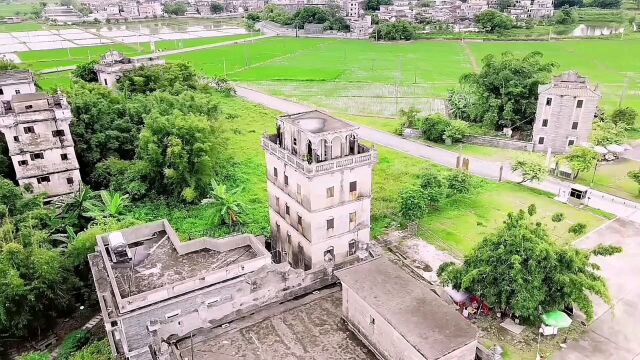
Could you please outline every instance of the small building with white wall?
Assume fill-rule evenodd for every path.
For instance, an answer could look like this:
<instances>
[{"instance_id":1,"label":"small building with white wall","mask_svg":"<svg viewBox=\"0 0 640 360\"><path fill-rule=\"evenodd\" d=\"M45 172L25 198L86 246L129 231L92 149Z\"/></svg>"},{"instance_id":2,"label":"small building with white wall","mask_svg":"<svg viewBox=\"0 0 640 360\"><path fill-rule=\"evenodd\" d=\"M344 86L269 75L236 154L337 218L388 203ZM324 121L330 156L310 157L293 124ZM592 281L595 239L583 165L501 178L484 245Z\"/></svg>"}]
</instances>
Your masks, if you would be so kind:
<instances>
[{"instance_id":1,"label":"small building with white wall","mask_svg":"<svg viewBox=\"0 0 640 360\"><path fill-rule=\"evenodd\" d=\"M425 283L419 281L383 257L379 257L335 272L342 285L343 316L352 329L376 354L379 358L387 360L474 360L476 352L478 329L427 287Z\"/></svg>"},{"instance_id":2,"label":"small building with white wall","mask_svg":"<svg viewBox=\"0 0 640 360\"><path fill-rule=\"evenodd\" d=\"M10 101L13 95L34 93L36 92L33 74L28 70L10 70L1 72L0 73L0 101Z\"/></svg>"}]
</instances>

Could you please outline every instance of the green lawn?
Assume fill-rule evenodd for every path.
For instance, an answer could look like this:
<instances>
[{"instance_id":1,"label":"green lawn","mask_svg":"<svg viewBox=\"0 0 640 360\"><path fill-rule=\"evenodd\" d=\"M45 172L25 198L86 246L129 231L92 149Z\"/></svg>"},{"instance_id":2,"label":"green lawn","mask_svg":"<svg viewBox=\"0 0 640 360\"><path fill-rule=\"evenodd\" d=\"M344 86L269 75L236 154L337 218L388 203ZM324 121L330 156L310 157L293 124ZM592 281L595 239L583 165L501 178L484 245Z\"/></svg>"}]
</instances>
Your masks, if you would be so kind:
<instances>
[{"instance_id":1,"label":"green lawn","mask_svg":"<svg viewBox=\"0 0 640 360\"><path fill-rule=\"evenodd\" d=\"M253 37L259 35L255 33L251 33L247 34L233 35L219 37L205 38L200 38L177 40L167 40L156 42L155 46L157 51L162 51L173 50L183 48L187 48L220 43L222 42L233 41ZM145 44L145 48L147 48L149 44Z\"/></svg>"},{"instance_id":2,"label":"green lawn","mask_svg":"<svg viewBox=\"0 0 640 360\"><path fill-rule=\"evenodd\" d=\"M23 63L22 65L27 67L35 71L73 65L95 59L99 59L102 55L110 50L116 50L128 56L134 56L141 55L145 53L140 51L133 46L118 44L106 45L90 47L82 47L65 49L43 50L21 52L18 54Z\"/></svg>"},{"instance_id":3,"label":"green lawn","mask_svg":"<svg viewBox=\"0 0 640 360\"><path fill-rule=\"evenodd\" d=\"M33 5L30 3L22 2L18 2L6 3L2 2L0 5L0 17L6 17L15 16L16 12L24 13L25 12L29 12L32 8Z\"/></svg>"},{"instance_id":4,"label":"green lawn","mask_svg":"<svg viewBox=\"0 0 640 360\"><path fill-rule=\"evenodd\" d=\"M579 175L577 182L585 185L589 187L593 178L593 188L600 191L639 202L640 198L638 191L638 185L627 176L628 171L640 169L640 162L626 159L620 159L610 163L604 162L599 164L594 178L592 172Z\"/></svg>"},{"instance_id":5,"label":"green lawn","mask_svg":"<svg viewBox=\"0 0 640 360\"><path fill-rule=\"evenodd\" d=\"M35 31L42 30L44 26L42 24L33 22L22 22L24 23L10 24L0 24L0 33L5 32L16 32L31 31ZM0 9L4 6L0 4Z\"/></svg>"}]
</instances>

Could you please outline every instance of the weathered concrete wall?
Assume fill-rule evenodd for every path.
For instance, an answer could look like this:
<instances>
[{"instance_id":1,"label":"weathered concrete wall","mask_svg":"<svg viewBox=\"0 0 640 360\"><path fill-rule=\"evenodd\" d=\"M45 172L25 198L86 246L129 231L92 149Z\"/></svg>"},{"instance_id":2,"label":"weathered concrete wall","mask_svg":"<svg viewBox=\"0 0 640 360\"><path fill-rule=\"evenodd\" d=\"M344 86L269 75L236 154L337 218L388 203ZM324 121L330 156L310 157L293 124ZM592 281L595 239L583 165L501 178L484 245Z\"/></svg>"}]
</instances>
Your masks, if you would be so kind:
<instances>
[{"instance_id":1,"label":"weathered concrete wall","mask_svg":"<svg viewBox=\"0 0 640 360\"><path fill-rule=\"evenodd\" d=\"M513 150L529 151L533 151L533 143L529 142L495 137L483 136L467 136L463 141L469 144L494 147Z\"/></svg>"},{"instance_id":2,"label":"weathered concrete wall","mask_svg":"<svg viewBox=\"0 0 640 360\"><path fill-rule=\"evenodd\" d=\"M346 319L355 331L381 356L387 360L426 360L426 358L421 354L380 315L347 286L343 282L342 286L343 308L343 313ZM474 359L471 356L469 360Z\"/></svg>"},{"instance_id":3,"label":"weathered concrete wall","mask_svg":"<svg viewBox=\"0 0 640 360\"><path fill-rule=\"evenodd\" d=\"M20 84L8 84L1 87L0 100L6 101L11 100L12 96L18 94L22 94L35 93L36 91L34 83L24 83Z\"/></svg>"}]
</instances>

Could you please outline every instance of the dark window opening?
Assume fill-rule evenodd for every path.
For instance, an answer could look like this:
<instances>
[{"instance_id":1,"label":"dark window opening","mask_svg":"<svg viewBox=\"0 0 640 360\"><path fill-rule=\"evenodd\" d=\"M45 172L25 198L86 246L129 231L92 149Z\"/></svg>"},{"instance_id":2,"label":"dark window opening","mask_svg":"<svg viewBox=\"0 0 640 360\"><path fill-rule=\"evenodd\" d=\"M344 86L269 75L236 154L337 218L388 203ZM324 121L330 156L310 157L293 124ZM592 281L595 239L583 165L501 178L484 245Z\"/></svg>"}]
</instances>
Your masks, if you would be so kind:
<instances>
[{"instance_id":1,"label":"dark window opening","mask_svg":"<svg viewBox=\"0 0 640 360\"><path fill-rule=\"evenodd\" d=\"M107 79L104 79L104 85L107 86L108 86Z\"/></svg>"},{"instance_id":2,"label":"dark window opening","mask_svg":"<svg viewBox=\"0 0 640 360\"><path fill-rule=\"evenodd\" d=\"M16 89L15 92L15 94L19 94L22 92L20 90Z\"/></svg>"},{"instance_id":3,"label":"dark window opening","mask_svg":"<svg viewBox=\"0 0 640 360\"><path fill-rule=\"evenodd\" d=\"M25 110L29 110L33 109L33 105L26 105L25 108Z\"/></svg>"},{"instance_id":4,"label":"dark window opening","mask_svg":"<svg viewBox=\"0 0 640 360\"><path fill-rule=\"evenodd\" d=\"M326 219L327 230L335 229L334 228L334 220L335 219L331 218L327 220Z\"/></svg>"},{"instance_id":5,"label":"dark window opening","mask_svg":"<svg viewBox=\"0 0 640 360\"><path fill-rule=\"evenodd\" d=\"M546 106L551 106L552 102L552 98L546 98Z\"/></svg>"},{"instance_id":6,"label":"dark window opening","mask_svg":"<svg viewBox=\"0 0 640 360\"><path fill-rule=\"evenodd\" d=\"M24 133L27 134L34 134L35 132L35 128L32 126L27 126L23 128Z\"/></svg>"},{"instance_id":7,"label":"dark window opening","mask_svg":"<svg viewBox=\"0 0 640 360\"><path fill-rule=\"evenodd\" d=\"M285 213L286 215L290 215L290 208L288 204L285 204Z\"/></svg>"},{"instance_id":8,"label":"dark window opening","mask_svg":"<svg viewBox=\"0 0 640 360\"><path fill-rule=\"evenodd\" d=\"M67 184L71 185L72 183L73 185L74 181L73 177L68 177L67 179L66 177Z\"/></svg>"},{"instance_id":9,"label":"dark window opening","mask_svg":"<svg viewBox=\"0 0 640 360\"><path fill-rule=\"evenodd\" d=\"M64 153L60 155L61 159L62 160L64 161L69 160L68 154Z\"/></svg>"},{"instance_id":10,"label":"dark window opening","mask_svg":"<svg viewBox=\"0 0 640 360\"><path fill-rule=\"evenodd\" d=\"M14 142L20 142L20 140L19 136L14 136L13 138Z\"/></svg>"},{"instance_id":11,"label":"dark window opening","mask_svg":"<svg viewBox=\"0 0 640 360\"><path fill-rule=\"evenodd\" d=\"M548 125L548 119L543 119L542 122L542 127L547 127Z\"/></svg>"},{"instance_id":12,"label":"dark window opening","mask_svg":"<svg viewBox=\"0 0 640 360\"><path fill-rule=\"evenodd\" d=\"M356 254L357 245L357 241L354 239L353 239L349 241L348 246L348 256L351 256Z\"/></svg>"},{"instance_id":13,"label":"dark window opening","mask_svg":"<svg viewBox=\"0 0 640 360\"><path fill-rule=\"evenodd\" d=\"M39 177L36 179L38 184L47 183L51 182L50 181L50 177L48 176L41 176L43 177Z\"/></svg>"},{"instance_id":14,"label":"dark window opening","mask_svg":"<svg viewBox=\"0 0 640 360\"><path fill-rule=\"evenodd\" d=\"M273 170L273 176L276 178L278 178L278 172L276 167L274 167Z\"/></svg>"},{"instance_id":15,"label":"dark window opening","mask_svg":"<svg viewBox=\"0 0 640 360\"><path fill-rule=\"evenodd\" d=\"M578 124L580 123L576 122L573 122L571 128L573 130L577 130L578 128Z\"/></svg>"},{"instance_id":16,"label":"dark window opening","mask_svg":"<svg viewBox=\"0 0 640 360\"><path fill-rule=\"evenodd\" d=\"M302 218L299 214L298 216L298 220L297 222L299 226L302 226Z\"/></svg>"},{"instance_id":17,"label":"dark window opening","mask_svg":"<svg viewBox=\"0 0 640 360\"><path fill-rule=\"evenodd\" d=\"M35 154L30 154L31 160L43 160L44 158L44 154L42 153L33 153Z\"/></svg>"},{"instance_id":18,"label":"dark window opening","mask_svg":"<svg viewBox=\"0 0 640 360\"><path fill-rule=\"evenodd\" d=\"M0 95L4 95L4 92L2 88L0 88Z\"/></svg>"},{"instance_id":19,"label":"dark window opening","mask_svg":"<svg viewBox=\"0 0 640 360\"><path fill-rule=\"evenodd\" d=\"M284 177L284 182L285 186L288 186L289 182L288 177L289 176L285 174Z\"/></svg>"},{"instance_id":20,"label":"dark window opening","mask_svg":"<svg viewBox=\"0 0 640 360\"><path fill-rule=\"evenodd\" d=\"M55 137L64 137L65 135L65 131L63 130L56 130L52 131L52 136Z\"/></svg>"},{"instance_id":21,"label":"dark window opening","mask_svg":"<svg viewBox=\"0 0 640 360\"><path fill-rule=\"evenodd\" d=\"M576 108L582 108L583 106L583 100L578 100L576 104Z\"/></svg>"},{"instance_id":22,"label":"dark window opening","mask_svg":"<svg viewBox=\"0 0 640 360\"><path fill-rule=\"evenodd\" d=\"M544 144L544 139L545 141L544 137L539 137L538 142L539 146L540 145Z\"/></svg>"},{"instance_id":23,"label":"dark window opening","mask_svg":"<svg viewBox=\"0 0 640 360\"><path fill-rule=\"evenodd\" d=\"M569 139L568 142L568 144L567 144L569 147L574 145L575 144L575 140L573 139Z\"/></svg>"},{"instance_id":24,"label":"dark window opening","mask_svg":"<svg viewBox=\"0 0 640 360\"><path fill-rule=\"evenodd\" d=\"M349 186L350 192L354 192L357 191L357 181L352 181Z\"/></svg>"},{"instance_id":25,"label":"dark window opening","mask_svg":"<svg viewBox=\"0 0 640 360\"><path fill-rule=\"evenodd\" d=\"M20 160L19 162L18 160L18 165L22 167L22 166L26 166L28 165L28 161L26 160Z\"/></svg>"}]
</instances>

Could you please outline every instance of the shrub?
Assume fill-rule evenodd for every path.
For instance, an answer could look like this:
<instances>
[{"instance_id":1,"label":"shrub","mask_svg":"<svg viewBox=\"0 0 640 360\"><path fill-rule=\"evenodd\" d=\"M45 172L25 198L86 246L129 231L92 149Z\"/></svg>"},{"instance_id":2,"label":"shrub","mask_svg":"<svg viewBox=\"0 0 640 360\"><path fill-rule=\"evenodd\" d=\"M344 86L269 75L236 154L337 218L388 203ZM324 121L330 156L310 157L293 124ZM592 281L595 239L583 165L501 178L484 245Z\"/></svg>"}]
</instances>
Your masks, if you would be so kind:
<instances>
[{"instance_id":1,"label":"shrub","mask_svg":"<svg viewBox=\"0 0 640 360\"><path fill-rule=\"evenodd\" d=\"M444 189L447 187L447 183L440 173L432 171L429 171L422 174L421 179L420 187L424 190L435 189Z\"/></svg>"},{"instance_id":2,"label":"shrub","mask_svg":"<svg viewBox=\"0 0 640 360\"><path fill-rule=\"evenodd\" d=\"M49 354L45 352L32 352L18 357L18 360L50 360L51 358Z\"/></svg>"},{"instance_id":3,"label":"shrub","mask_svg":"<svg viewBox=\"0 0 640 360\"><path fill-rule=\"evenodd\" d=\"M415 221L421 219L426 214L427 210L426 194L421 188L408 188L402 190L399 195L400 203L400 214L404 220L411 221Z\"/></svg>"},{"instance_id":4,"label":"shrub","mask_svg":"<svg viewBox=\"0 0 640 360\"><path fill-rule=\"evenodd\" d=\"M112 354L108 341L106 339L93 343L85 347L70 358L70 360L115 360Z\"/></svg>"},{"instance_id":5,"label":"shrub","mask_svg":"<svg viewBox=\"0 0 640 360\"><path fill-rule=\"evenodd\" d=\"M421 130L425 139L431 141L440 143L444 141L444 136L446 131L450 125L450 121L445 117L441 114L433 114L426 117L422 122L420 131Z\"/></svg>"},{"instance_id":6,"label":"shrub","mask_svg":"<svg viewBox=\"0 0 640 360\"><path fill-rule=\"evenodd\" d=\"M565 218L565 217L564 213L561 212L557 212L552 215L552 221L556 223L562 222Z\"/></svg>"},{"instance_id":7,"label":"shrub","mask_svg":"<svg viewBox=\"0 0 640 360\"><path fill-rule=\"evenodd\" d=\"M92 337L90 332L86 330L78 330L73 332L64 339L60 348L58 359L61 360L66 360L70 359L73 354L91 342Z\"/></svg>"},{"instance_id":8,"label":"shrub","mask_svg":"<svg viewBox=\"0 0 640 360\"><path fill-rule=\"evenodd\" d=\"M464 171L460 170L454 170L447 175L446 180L448 189L455 194L466 194L470 192L472 188L472 176L468 173Z\"/></svg>"},{"instance_id":9,"label":"shrub","mask_svg":"<svg viewBox=\"0 0 640 360\"><path fill-rule=\"evenodd\" d=\"M466 122L459 120L449 120L449 124L444 133L443 138L451 140L453 142L459 142L463 140L470 132L468 124Z\"/></svg>"},{"instance_id":10,"label":"shrub","mask_svg":"<svg viewBox=\"0 0 640 360\"><path fill-rule=\"evenodd\" d=\"M587 228L586 224L582 223L578 223L571 225L568 230L568 232L577 236L579 236L585 233Z\"/></svg>"},{"instance_id":11,"label":"shrub","mask_svg":"<svg viewBox=\"0 0 640 360\"><path fill-rule=\"evenodd\" d=\"M527 209L527 212L529 216L534 216L537 212L537 208L535 204L533 203L529 205Z\"/></svg>"}]
</instances>

